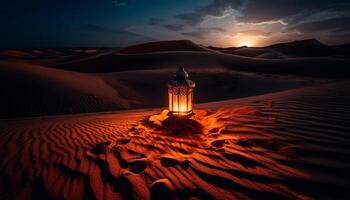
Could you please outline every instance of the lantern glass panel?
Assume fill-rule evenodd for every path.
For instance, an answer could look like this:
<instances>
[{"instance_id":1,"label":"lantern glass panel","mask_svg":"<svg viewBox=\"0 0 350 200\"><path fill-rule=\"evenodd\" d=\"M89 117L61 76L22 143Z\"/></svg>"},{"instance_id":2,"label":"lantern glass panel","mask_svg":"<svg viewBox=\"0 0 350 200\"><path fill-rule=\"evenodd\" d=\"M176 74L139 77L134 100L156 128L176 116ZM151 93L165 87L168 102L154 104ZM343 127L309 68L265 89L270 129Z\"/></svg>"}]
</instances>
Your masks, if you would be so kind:
<instances>
[{"instance_id":1,"label":"lantern glass panel","mask_svg":"<svg viewBox=\"0 0 350 200\"><path fill-rule=\"evenodd\" d=\"M170 90L168 92L169 106L169 110L171 111L172 110L173 100L173 96Z\"/></svg>"},{"instance_id":2,"label":"lantern glass panel","mask_svg":"<svg viewBox=\"0 0 350 200\"><path fill-rule=\"evenodd\" d=\"M191 111L192 109L192 92L193 91L189 92L188 97L188 103L187 101L188 106L188 110Z\"/></svg>"},{"instance_id":3,"label":"lantern glass panel","mask_svg":"<svg viewBox=\"0 0 350 200\"><path fill-rule=\"evenodd\" d=\"M178 104L179 106L178 101L178 95L174 94L172 94L173 98L173 104L172 111L174 112L178 112L179 109Z\"/></svg>"},{"instance_id":4,"label":"lantern glass panel","mask_svg":"<svg viewBox=\"0 0 350 200\"><path fill-rule=\"evenodd\" d=\"M188 112L187 107L187 95L185 94L181 94L180 96L180 100L179 104L180 108L179 106L179 112L183 113L187 113Z\"/></svg>"}]
</instances>

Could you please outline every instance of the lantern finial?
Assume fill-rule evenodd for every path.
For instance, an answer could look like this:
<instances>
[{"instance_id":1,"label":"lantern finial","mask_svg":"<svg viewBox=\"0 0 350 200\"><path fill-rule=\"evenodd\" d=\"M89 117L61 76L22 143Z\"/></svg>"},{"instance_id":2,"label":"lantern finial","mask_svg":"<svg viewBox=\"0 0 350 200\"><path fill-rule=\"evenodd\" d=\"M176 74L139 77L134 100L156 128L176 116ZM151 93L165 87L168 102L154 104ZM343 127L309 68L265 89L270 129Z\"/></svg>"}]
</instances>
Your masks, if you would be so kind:
<instances>
[{"instance_id":1,"label":"lantern finial","mask_svg":"<svg viewBox=\"0 0 350 200\"><path fill-rule=\"evenodd\" d=\"M187 72L186 72L182 66L181 65L175 73L174 76L174 81L176 81L180 83L184 83L187 82L188 78L189 80L189 76Z\"/></svg>"}]
</instances>

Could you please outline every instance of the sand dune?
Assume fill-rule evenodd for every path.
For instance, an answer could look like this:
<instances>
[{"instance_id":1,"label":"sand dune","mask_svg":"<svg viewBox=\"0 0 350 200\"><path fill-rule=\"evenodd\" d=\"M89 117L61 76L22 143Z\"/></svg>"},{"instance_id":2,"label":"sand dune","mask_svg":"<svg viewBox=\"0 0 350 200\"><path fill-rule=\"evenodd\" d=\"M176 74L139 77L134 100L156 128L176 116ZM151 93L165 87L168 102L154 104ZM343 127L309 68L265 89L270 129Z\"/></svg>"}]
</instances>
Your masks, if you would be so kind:
<instances>
[{"instance_id":1,"label":"sand dune","mask_svg":"<svg viewBox=\"0 0 350 200\"><path fill-rule=\"evenodd\" d=\"M193 119L184 123L187 126L176 126L177 122L166 119L166 111L160 114L161 109L113 113L55 117L21 120L0 120L0 156L0 199L37 199L46 197L72 199L165 199L179 198L222 199L346 199L350 186L349 177L349 141L349 119L350 115L349 98L345 93L349 91L350 82L338 83L298 89L242 99L206 104L196 106L196 114Z\"/></svg>"},{"instance_id":2,"label":"sand dune","mask_svg":"<svg viewBox=\"0 0 350 200\"><path fill-rule=\"evenodd\" d=\"M349 56L350 52L346 50L336 47L326 45L315 39L308 39L306 40L297 40L292 42L282 43L271 45L264 48L268 49L272 49L288 55L295 56L311 57L337 55L345 55Z\"/></svg>"},{"instance_id":3,"label":"sand dune","mask_svg":"<svg viewBox=\"0 0 350 200\"><path fill-rule=\"evenodd\" d=\"M194 69L189 72L192 80L196 82L195 95L195 103L199 103L217 101L250 96L289 89L322 82L324 81L310 78L299 78L287 76L272 76L261 74L249 73L245 73L222 69L213 67L211 70L198 69ZM166 70L164 69L142 70L98 74L104 81L114 87L114 81L117 81L117 85L124 85L133 90L127 93L134 92L140 101L140 105L134 105L133 108L150 108L167 106L168 102L167 89L168 82L173 78L175 68Z\"/></svg>"},{"instance_id":4,"label":"sand dune","mask_svg":"<svg viewBox=\"0 0 350 200\"><path fill-rule=\"evenodd\" d=\"M167 82L172 79L175 68L170 70L144 70L97 74L85 74L74 72L52 69L40 66L7 62L0 62L1 94L3 101L1 105L2 112L0 118L6 118L23 117L91 112L98 112L112 110L161 107L167 105ZM196 89L196 103L223 100L249 96L288 89L316 83L318 80L307 78L295 78L279 76L271 76L248 73L242 73L225 70L215 69L210 70L198 70L191 71L192 79L198 83Z\"/></svg>"},{"instance_id":5,"label":"sand dune","mask_svg":"<svg viewBox=\"0 0 350 200\"><path fill-rule=\"evenodd\" d=\"M53 66L60 69L83 72L96 73L115 72L122 71L146 69L175 68L181 65L185 66L187 68L218 68L218 67L236 70L267 73L275 73L328 77L349 77L350 68L348 67L350 64L350 59L334 57L302 58L274 59L266 59L252 58L213 52L182 52L161 52L142 54L122 55L124 54L111 54L91 59L68 63L68 64L57 65Z\"/></svg>"},{"instance_id":6,"label":"sand dune","mask_svg":"<svg viewBox=\"0 0 350 200\"><path fill-rule=\"evenodd\" d=\"M315 39L307 39L305 40L296 40L291 42L279 43L264 47L245 47L247 46L239 47L220 48L216 47L208 47L208 48L224 53L243 56L250 57L255 57L264 54L269 53L269 55L278 53L279 54L278 58L295 57L313 57L332 56L336 55L339 56L343 56L349 58L350 52L347 46L349 45L330 46L326 45ZM260 58L270 58L270 56L260 56Z\"/></svg>"},{"instance_id":7,"label":"sand dune","mask_svg":"<svg viewBox=\"0 0 350 200\"><path fill-rule=\"evenodd\" d=\"M74 72L70 72L33 65L8 62L0 62L0 74L1 108L0 118L31 116L36 116L52 114L60 114L103 111L117 109L124 109L129 108L131 104L136 103L130 96L124 96L130 89L116 83L113 88L101 79L95 76Z\"/></svg>"},{"instance_id":8,"label":"sand dune","mask_svg":"<svg viewBox=\"0 0 350 200\"><path fill-rule=\"evenodd\" d=\"M335 56L311 57L296 56L292 57L285 57L283 50L281 53L281 48L291 48L298 52L301 47L316 53L314 46L321 52L324 50L321 46L329 50L338 47L329 47L312 40L299 41L290 43L277 44L277 46L272 46L264 48L249 48L245 47L239 48L224 48L225 51L240 52L244 56L223 53L213 47L205 48L185 40L177 40L173 41L166 41L146 43L128 47L119 51L106 53L101 55L69 62L57 63L49 66L56 68L73 71L92 73L101 73L150 69L177 68L180 64L188 68L221 68L252 72L303 75L332 78L348 78L350 74L350 69L348 68L350 61L347 57ZM305 45L311 47L307 49Z\"/></svg>"},{"instance_id":9,"label":"sand dune","mask_svg":"<svg viewBox=\"0 0 350 200\"><path fill-rule=\"evenodd\" d=\"M231 54L243 56L252 57L256 57L263 54L270 53L279 53L274 50L270 49L262 48L247 47L245 47L247 48L241 48L236 50L232 52L230 52Z\"/></svg>"},{"instance_id":10,"label":"sand dune","mask_svg":"<svg viewBox=\"0 0 350 200\"><path fill-rule=\"evenodd\" d=\"M0 53L0 57L5 57L18 58L22 58L31 57L31 54L25 51L18 50L4 49L6 50L1 50Z\"/></svg>"},{"instance_id":11,"label":"sand dune","mask_svg":"<svg viewBox=\"0 0 350 200\"><path fill-rule=\"evenodd\" d=\"M111 49L109 48L64 48L60 49L6 49L0 50L0 59L9 61L13 62L17 62L29 64L46 66L49 65L54 65L60 63L65 63L73 61L77 61L83 59L93 58L99 55L104 55L107 53L116 51L118 48Z\"/></svg>"},{"instance_id":12,"label":"sand dune","mask_svg":"<svg viewBox=\"0 0 350 200\"><path fill-rule=\"evenodd\" d=\"M189 41L179 40L148 43L132 46L121 50L105 48L95 49L91 48L61 49L33 49L15 50L8 52L7 62L1 61L0 68L2 72L0 89L3 100L1 118L48 115L88 112L96 112L121 109L159 107L166 105L166 85L174 70L182 65L193 74L194 81L198 82L196 103L224 100L232 98L237 98L297 87L314 82L314 78L293 78L289 75L306 76L320 78L350 78L350 59L335 56L308 58L299 57L287 58L276 50L261 48L224 48L230 51L240 51L255 57L238 56L222 53L214 48L208 49ZM296 44L314 43L301 41L269 47L274 49L289 47ZM238 71L257 73L252 75L247 75ZM285 76L276 75L272 76L267 74L281 74ZM40 66L31 64L40 62Z\"/></svg>"},{"instance_id":13,"label":"sand dune","mask_svg":"<svg viewBox=\"0 0 350 200\"><path fill-rule=\"evenodd\" d=\"M145 43L127 47L122 49L118 51L118 53L125 54L132 54L149 53L153 52L172 51L209 51L211 50L201 46L200 46L188 40L175 40L171 41L162 41Z\"/></svg>"}]
</instances>

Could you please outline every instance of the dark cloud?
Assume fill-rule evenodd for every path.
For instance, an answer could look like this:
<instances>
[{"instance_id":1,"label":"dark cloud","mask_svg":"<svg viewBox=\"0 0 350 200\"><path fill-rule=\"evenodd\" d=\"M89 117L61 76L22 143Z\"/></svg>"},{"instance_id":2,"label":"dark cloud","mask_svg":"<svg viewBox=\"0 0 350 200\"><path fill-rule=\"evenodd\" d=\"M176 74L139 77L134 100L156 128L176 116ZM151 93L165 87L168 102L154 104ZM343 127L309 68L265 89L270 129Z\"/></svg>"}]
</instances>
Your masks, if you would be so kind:
<instances>
[{"instance_id":1,"label":"dark cloud","mask_svg":"<svg viewBox=\"0 0 350 200\"><path fill-rule=\"evenodd\" d=\"M199 31L188 31L190 32L185 32L181 33L182 35L187 36L193 37L195 38L204 39L207 34L208 33L206 33Z\"/></svg>"},{"instance_id":2,"label":"dark cloud","mask_svg":"<svg viewBox=\"0 0 350 200\"><path fill-rule=\"evenodd\" d=\"M162 23L163 21L164 23L164 20L159 18L150 18L147 23L149 24L147 25L153 25L151 26L155 25L158 25Z\"/></svg>"},{"instance_id":3,"label":"dark cloud","mask_svg":"<svg viewBox=\"0 0 350 200\"><path fill-rule=\"evenodd\" d=\"M119 6L124 6L128 4L131 0L114 0L112 1L114 5L118 7Z\"/></svg>"},{"instance_id":4,"label":"dark cloud","mask_svg":"<svg viewBox=\"0 0 350 200\"><path fill-rule=\"evenodd\" d=\"M339 32L350 31L350 16L343 18L336 18L319 21L304 23L294 26L288 28L287 31L294 30L301 31L299 32L306 33L311 33L325 31L335 31Z\"/></svg>"},{"instance_id":5,"label":"dark cloud","mask_svg":"<svg viewBox=\"0 0 350 200\"><path fill-rule=\"evenodd\" d=\"M210 27L212 28L207 28L207 30L215 31L220 32L226 32L226 29L219 27Z\"/></svg>"},{"instance_id":6,"label":"dark cloud","mask_svg":"<svg viewBox=\"0 0 350 200\"><path fill-rule=\"evenodd\" d=\"M184 25L182 24L163 24L163 27L169 30L174 31L180 31L184 29Z\"/></svg>"},{"instance_id":7,"label":"dark cloud","mask_svg":"<svg viewBox=\"0 0 350 200\"><path fill-rule=\"evenodd\" d=\"M199 28L193 31L183 32L180 34L187 36L194 37L192 38L204 39L207 35L212 34L216 32L226 32L226 30L222 28L217 27L214 27L210 28Z\"/></svg>"},{"instance_id":8,"label":"dark cloud","mask_svg":"<svg viewBox=\"0 0 350 200\"><path fill-rule=\"evenodd\" d=\"M183 21L188 25L196 25L200 23L204 18L206 15L199 13L195 13L195 12L193 13L189 13L179 14L175 16L177 18Z\"/></svg>"},{"instance_id":9,"label":"dark cloud","mask_svg":"<svg viewBox=\"0 0 350 200\"><path fill-rule=\"evenodd\" d=\"M267 21L279 20L291 17L290 20L295 23L302 20L307 16L323 11L336 11L340 12L343 11L350 10L350 4L348 0L292 0L272 0L268 1L254 0L249 0L246 5L244 9L242 10L243 16L238 17L238 20L242 22L248 22L257 23Z\"/></svg>"},{"instance_id":10,"label":"dark cloud","mask_svg":"<svg viewBox=\"0 0 350 200\"><path fill-rule=\"evenodd\" d=\"M235 32L235 34L241 34L245 36L251 37L258 36L264 36L264 37L269 35L271 34L270 32L266 32L258 30L247 30L243 31Z\"/></svg>"},{"instance_id":11,"label":"dark cloud","mask_svg":"<svg viewBox=\"0 0 350 200\"><path fill-rule=\"evenodd\" d=\"M219 17L223 16L227 10L232 9L238 9L243 5L244 1L245 0L213 0L211 3L205 6L194 8L193 12L183 13L179 14L174 17L181 20L185 23L185 24L193 26L198 24L205 19L206 16L210 16Z\"/></svg>"}]
</instances>

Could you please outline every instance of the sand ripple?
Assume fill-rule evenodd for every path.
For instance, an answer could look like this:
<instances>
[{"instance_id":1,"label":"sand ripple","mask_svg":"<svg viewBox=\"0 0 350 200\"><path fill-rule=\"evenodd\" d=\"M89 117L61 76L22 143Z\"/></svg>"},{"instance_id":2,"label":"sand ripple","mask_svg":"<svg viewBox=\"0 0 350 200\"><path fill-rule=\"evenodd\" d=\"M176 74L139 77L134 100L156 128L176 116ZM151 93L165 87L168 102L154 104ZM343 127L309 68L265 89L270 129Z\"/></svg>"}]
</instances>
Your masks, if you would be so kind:
<instances>
[{"instance_id":1,"label":"sand ripple","mask_svg":"<svg viewBox=\"0 0 350 200\"><path fill-rule=\"evenodd\" d=\"M173 122L165 121L166 111L158 115L151 111L129 112L113 114L98 114L15 121L16 120L0 121L0 170L0 199L37 199L46 197L70 199L150 199L192 198L209 199L311 199L343 198L350 186L350 158L350 122L350 97L345 94L350 86L349 82L295 90L234 101L228 101L200 107L188 126L175 127Z\"/></svg>"}]
</instances>

